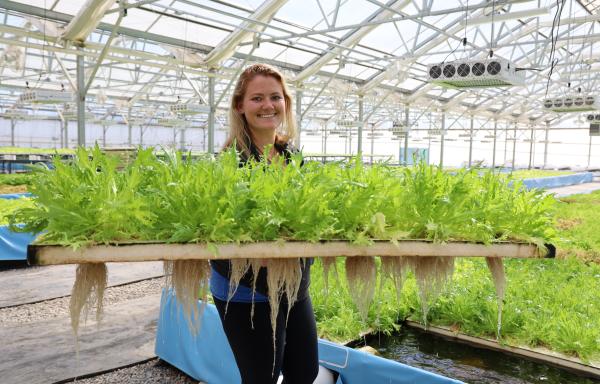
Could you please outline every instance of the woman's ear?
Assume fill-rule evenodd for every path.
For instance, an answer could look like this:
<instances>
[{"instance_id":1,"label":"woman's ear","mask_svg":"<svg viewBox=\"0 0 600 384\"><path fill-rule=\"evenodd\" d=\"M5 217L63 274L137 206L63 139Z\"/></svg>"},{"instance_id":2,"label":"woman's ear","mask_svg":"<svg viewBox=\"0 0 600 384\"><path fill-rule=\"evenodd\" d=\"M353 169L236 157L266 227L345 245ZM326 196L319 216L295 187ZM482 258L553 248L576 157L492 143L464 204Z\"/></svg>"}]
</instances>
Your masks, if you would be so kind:
<instances>
[{"instance_id":1,"label":"woman's ear","mask_svg":"<svg viewBox=\"0 0 600 384\"><path fill-rule=\"evenodd\" d=\"M240 101L236 107L236 111L241 115L245 114L244 113L243 109L243 105Z\"/></svg>"}]
</instances>

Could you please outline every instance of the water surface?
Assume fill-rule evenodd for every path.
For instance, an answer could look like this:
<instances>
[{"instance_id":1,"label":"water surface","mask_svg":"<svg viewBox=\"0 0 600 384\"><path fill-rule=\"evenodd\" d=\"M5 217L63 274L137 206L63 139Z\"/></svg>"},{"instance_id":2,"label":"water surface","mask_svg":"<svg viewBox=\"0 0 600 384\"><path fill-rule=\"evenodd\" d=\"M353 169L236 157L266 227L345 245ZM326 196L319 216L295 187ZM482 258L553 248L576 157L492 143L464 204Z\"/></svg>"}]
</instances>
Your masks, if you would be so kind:
<instances>
[{"instance_id":1,"label":"water surface","mask_svg":"<svg viewBox=\"0 0 600 384\"><path fill-rule=\"evenodd\" d=\"M372 347L378 350L383 357L469 383L477 384L482 383L523 384L528 383L561 384L599 384L600 380L583 377L568 371L552 366L490 350L478 348L448 340L416 329L403 327L400 332L387 336L382 335L369 337L366 341Z\"/></svg>"}]
</instances>

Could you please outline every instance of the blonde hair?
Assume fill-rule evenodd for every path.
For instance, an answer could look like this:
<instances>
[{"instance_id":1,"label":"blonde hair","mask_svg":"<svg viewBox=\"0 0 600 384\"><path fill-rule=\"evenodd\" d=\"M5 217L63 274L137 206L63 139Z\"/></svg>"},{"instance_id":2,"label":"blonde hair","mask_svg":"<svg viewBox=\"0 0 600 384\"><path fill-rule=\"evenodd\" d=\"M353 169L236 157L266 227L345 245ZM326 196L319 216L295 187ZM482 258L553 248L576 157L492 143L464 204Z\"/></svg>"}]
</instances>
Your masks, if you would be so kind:
<instances>
[{"instance_id":1,"label":"blonde hair","mask_svg":"<svg viewBox=\"0 0 600 384\"><path fill-rule=\"evenodd\" d=\"M285 115L283 121L276 134L276 142L283 144L295 139L297 132L296 124L293 113L292 100L283 75L277 69L265 64L259 63L247 67L240 75L232 95L229 113L229 124L230 126L229 135L223 147L228 148L232 146L235 141L236 149L248 158L252 156L251 146L252 140L252 135L245 116L238 111L238 107L243 101L247 88L249 82L258 76L273 77L279 82L282 88L285 105Z\"/></svg>"}]
</instances>

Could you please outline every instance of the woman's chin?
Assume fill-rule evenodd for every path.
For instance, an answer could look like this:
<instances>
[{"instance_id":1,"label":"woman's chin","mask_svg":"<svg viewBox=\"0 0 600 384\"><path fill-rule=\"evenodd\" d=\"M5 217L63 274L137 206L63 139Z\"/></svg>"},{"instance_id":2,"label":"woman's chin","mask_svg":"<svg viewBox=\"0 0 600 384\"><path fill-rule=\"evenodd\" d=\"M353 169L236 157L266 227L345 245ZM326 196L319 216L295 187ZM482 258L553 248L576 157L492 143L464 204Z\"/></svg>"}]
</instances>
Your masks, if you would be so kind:
<instances>
[{"instance_id":1,"label":"woman's chin","mask_svg":"<svg viewBox=\"0 0 600 384\"><path fill-rule=\"evenodd\" d=\"M276 130L278 126L279 125L273 124L265 124L263 125L252 127L252 130L262 133L267 132L271 132Z\"/></svg>"}]
</instances>

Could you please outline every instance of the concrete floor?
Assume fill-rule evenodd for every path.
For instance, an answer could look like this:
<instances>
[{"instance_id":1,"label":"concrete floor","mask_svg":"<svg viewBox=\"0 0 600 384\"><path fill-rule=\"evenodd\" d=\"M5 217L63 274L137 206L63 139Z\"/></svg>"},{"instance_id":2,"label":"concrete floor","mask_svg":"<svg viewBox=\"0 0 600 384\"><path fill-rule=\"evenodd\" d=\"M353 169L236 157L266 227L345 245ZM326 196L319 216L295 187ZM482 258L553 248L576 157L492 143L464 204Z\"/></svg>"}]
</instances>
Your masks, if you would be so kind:
<instances>
[{"instance_id":1,"label":"concrete floor","mask_svg":"<svg viewBox=\"0 0 600 384\"><path fill-rule=\"evenodd\" d=\"M596 181L594 182L581 184L563 187L547 189L546 192L553 194L557 197L564 197L576 194L583 194L590 193L596 190L600 190L600 181Z\"/></svg>"}]
</instances>

